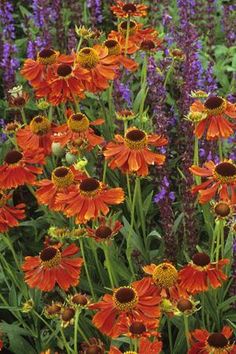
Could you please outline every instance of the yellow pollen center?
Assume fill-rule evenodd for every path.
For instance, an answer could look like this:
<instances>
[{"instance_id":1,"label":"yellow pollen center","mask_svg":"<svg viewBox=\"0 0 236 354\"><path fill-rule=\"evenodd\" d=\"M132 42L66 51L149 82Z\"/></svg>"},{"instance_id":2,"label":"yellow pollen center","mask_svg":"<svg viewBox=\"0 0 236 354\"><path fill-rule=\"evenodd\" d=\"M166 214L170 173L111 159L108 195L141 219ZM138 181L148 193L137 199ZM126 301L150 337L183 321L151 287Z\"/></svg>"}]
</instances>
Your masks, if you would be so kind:
<instances>
[{"instance_id":1,"label":"yellow pollen center","mask_svg":"<svg viewBox=\"0 0 236 354\"><path fill-rule=\"evenodd\" d=\"M119 43L117 42L119 41L113 40L108 40L104 42L104 44L108 50L108 55L119 55L121 52L121 47Z\"/></svg>"},{"instance_id":2,"label":"yellow pollen center","mask_svg":"<svg viewBox=\"0 0 236 354\"><path fill-rule=\"evenodd\" d=\"M55 186L62 188L70 186L73 183L74 179L74 175L72 171L69 168L65 167L59 167L55 169L54 169L52 173L51 179Z\"/></svg>"},{"instance_id":3,"label":"yellow pollen center","mask_svg":"<svg viewBox=\"0 0 236 354\"><path fill-rule=\"evenodd\" d=\"M29 126L30 126L30 130L35 134L40 135L46 134L50 129L51 125L50 121L45 117L43 116L37 116L32 119Z\"/></svg>"},{"instance_id":4,"label":"yellow pollen center","mask_svg":"<svg viewBox=\"0 0 236 354\"><path fill-rule=\"evenodd\" d=\"M52 268L58 266L61 262L61 252L57 248L50 246L46 248L40 253L41 264L42 264L44 268Z\"/></svg>"},{"instance_id":5,"label":"yellow pollen center","mask_svg":"<svg viewBox=\"0 0 236 354\"><path fill-rule=\"evenodd\" d=\"M132 129L128 131L125 136L125 144L132 150L140 150L147 146L147 138L146 133L138 129Z\"/></svg>"},{"instance_id":6,"label":"yellow pollen center","mask_svg":"<svg viewBox=\"0 0 236 354\"><path fill-rule=\"evenodd\" d=\"M208 116L216 116L222 114L225 110L227 105L226 100L220 97L215 96L213 97L209 97L206 101L204 105L205 107L205 112L206 112Z\"/></svg>"},{"instance_id":7,"label":"yellow pollen center","mask_svg":"<svg viewBox=\"0 0 236 354\"><path fill-rule=\"evenodd\" d=\"M113 298L114 303L117 309L118 309L121 311L127 311L132 309L137 305L138 301L138 295L136 291L132 287L128 286L124 287L121 287L114 291Z\"/></svg>"},{"instance_id":8,"label":"yellow pollen center","mask_svg":"<svg viewBox=\"0 0 236 354\"><path fill-rule=\"evenodd\" d=\"M168 263L162 263L157 266L156 267L153 273L153 280L156 285L161 287L162 288L169 288L173 286L177 281L178 277L178 273L176 269L172 264Z\"/></svg>"},{"instance_id":9,"label":"yellow pollen center","mask_svg":"<svg viewBox=\"0 0 236 354\"><path fill-rule=\"evenodd\" d=\"M228 161L224 161L226 162L222 162L216 165L213 171L213 176L215 179L215 180L219 181L223 184L231 184L236 182L236 165Z\"/></svg>"},{"instance_id":10,"label":"yellow pollen center","mask_svg":"<svg viewBox=\"0 0 236 354\"><path fill-rule=\"evenodd\" d=\"M88 47L85 47L78 52L77 56L77 60L80 65L84 68L90 69L95 68L99 61L99 56L96 50L92 48Z\"/></svg>"},{"instance_id":11,"label":"yellow pollen center","mask_svg":"<svg viewBox=\"0 0 236 354\"><path fill-rule=\"evenodd\" d=\"M79 114L75 114L71 115L67 121L67 124L70 129L74 132L76 132L80 133L86 131L89 127L89 119L86 117L87 116L81 113L77 113Z\"/></svg>"},{"instance_id":12,"label":"yellow pollen center","mask_svg":"<svg viewBox=\"0 0 236 354\"><path fill-rule=\"evenodd\" d=\"M37 56L37 60L40 64L49 65L55 63L58 55L57 54L54 50L50 49L45 49L41 51L40 51Z\"/></svg>"}]
</instances>

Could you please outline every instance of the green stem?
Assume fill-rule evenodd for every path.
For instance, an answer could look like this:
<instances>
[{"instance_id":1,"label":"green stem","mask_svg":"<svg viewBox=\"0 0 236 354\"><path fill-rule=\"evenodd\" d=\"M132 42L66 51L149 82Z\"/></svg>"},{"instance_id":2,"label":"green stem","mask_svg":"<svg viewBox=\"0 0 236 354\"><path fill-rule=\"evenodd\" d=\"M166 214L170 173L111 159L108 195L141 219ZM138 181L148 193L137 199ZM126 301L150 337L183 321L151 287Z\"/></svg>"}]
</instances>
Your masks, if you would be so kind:
<instances>
[{"instance_id":1,"label":"green stem","mask_svg":"<svg viewBox=\"0 0 236 354\"><path fill-rule=\"evenodd\" d=\"M221 162L223 159L223 142L219 137L218 144L219 151L219 155Z\"/></svg>"},{"instance_id":2,"label":"green stem","mask_svg":"<svg viewBox=\"0 0 236 354\"><path fill-rule=\"evenodd\" d=\"M48 118L50 122L53 120L53 107L54 106L50 105L48 113Z\"/></svg>"},{"instance_id":3,"label":"green stem","mask_svg":"<svg viewBox=\"0 0 236 354\"><path fill-rule=\"evenodd\" d=\"M38 314L38 312L33 309L33 311L32 309L34 315L40 319L40 321L42 321L54 335L59 341L60 339L58 335L57 337L57 333L56 335L55 331L42 316Z\"/></svg>"},{"instance_id":4,"label":"green stem","mask_svg":"<svg viewBox=\"0 0 236 354\"><path fill-rule=\"evenodd\" d=\"M113 82L111 82L108 88L108 101L109 113L109 117L108 117L111 124L111 126L115 127L114 126L113 117L114 116L113 111L113 98L112 94L113 90Z\"/></svg>"},{"instance_id":5,"label":"green stem","mask_svg":"<svg viewBox=\"0 0 236 354\"><path fill-rule=\"evenodd\" d=\"M21 268L19 264L18 259L16 255L15 251L10 238L8 234L6 232L4 237L4 234L2 238L3 239L5 243L9 248L11 252L14 259L15 263L17 267L20 271L21 273Z\"/></svg>"},{"instance_id":6,"label":"green stem","mask_svg":"<svg viewBox=\"0 0 236 354\"><path fill-rule=\"evenodd\" d=\"M103 175L103 177L102 182L105 183L106 181L106 175L108 163L106 159L104 162Z\"/></svg>"},{"instance_id":7,"label":"green stem","mask_svg":"<svg viewBox=\"0 0 236 354\"><path fill-rule=\"evenodd\" d=\"M116 286L114 282L113 277L111 265L110 260L108 247L110 247L106 244L105 243L103 247L106 263L106 265L108 272L109 277L112 289L114 289Z\"/></svg>"},{"instance_id":8,"label":"green stem","mask_svg":"<svg viewBox=\"0 0 236 354\"><path fill-rule=\"evenodd\" d=\"M144 238L144 242L145 242L146 230L146 225L145 221L144 208L142 198L141 188L140 184L140 180L141 179L137 178L137 190L138 202L138 206L137 210L140 215L141 225Z\"/></svg>"},{"instance_id":9,"label":"green stem","mask_svg":"<svg viewBox=\"0 0 236 354\"><path fill-rule=\"evenodd\" d=\"M77 48L77 50L75 51L79 52L81 45L83 41L83 37L80 37Z\"/></svg>"},{"instance_id":10,"label":"green stem","mask_svg":"<svg viewBox=\"0 0 236 354\"><path fill-rule=\"evenodd\" d=\"M26 115L25 116L24 108L21 108L20 110L22 118L24 124L27 124Z\"/></svg>"},{"instance_id":11,"label":"green stem","mask_svg":"<svg viewBox=\"0 0 236 354\"><path fill-rule=\"evenodd\" d=\"M127 23L126 35L125 42L125 47L124 56L127 56L128 44L129 39L130 27L130 16L128 16Z\"/></svg>"},{"instance_id":12,"label":"green stem","mask_svg":"<svg viewBox=\"0 0 236 354\"><path fill-rule=\"evenodd\" d=\"M168 337L170 349L170 354L174 353L173 352L173 341L172 337L171 322L170 320L167 316L167 323L168 333Z\"/></svg>"},{"instance_id":13,"label":"green stem","mask_svg":"<svg viewBox=\"0 0 236 354\"><path fill-rule=\"evenodd\" d=\"M60 327L60 331L62 338L63 343L65 347L67 354L70 354L72 351L68 343L67 342L64 332L62 327Z\"/></svg>"},{"instance_id":14,"label":"green stem","mask_svg":"<svg viewBox=\"0 0 236 354\"><path fill-rule=\"evenodd\" d=\"M139 114L141 125L142 128L143 124L143 115L145 102L146 98L147 78L147 56L146 54L144 58L143 65L141 75L141 89L142 95L139 110Z\"/></svg>"},{"instance_id":15,"label":"green stem","mask_svg":"<svg viewBox=\"0 0 236 354\"><path fill-rule=\"evenodd\" d=\"M199 142L197 137L195 135L194 146L194 159L193 164L197 166L199 166ZM195 176L195 180L197 185L201 184L201 177L199 176Z\"/></svg>"},{"instance_id":16,"label":"green stem","mask_svg":"<svg viewBox=\"0 0 236 354\"><path fill-rule=\"evenodd\" d=\"M164 88L166 88L168 82L171 74L172 74L174 67L174 60L173 60L166 75L165 81L164 82L164 86L163 84Z\"/></svg>"},{"instance_id":17,"label":"green stem","mask_svg":"<svg viewBox=\"0 0 236 354\"><path fill-rule=\"evenodd\" d=\"M95 295L93 287L90 276L87 265L85 256L83 240L81 237L80 240L79 239L81 253L84 261L84 265L87 278L89 285L90 291L93 298L95 301Z\"/></svg>"},{"instance_id":18,"label":"green stem","mask_svg":"<svg viewBox=\"0 0 236 354\"><path fill-rule=\"evenodd\" d=\"M206 328L205 319L205 311L204 313L205 307L205 297L203 292L201 295L200 293L201 303L201 315L202 319L203 327Z\"/></svg>"},{"instance_id":19,"label":"green stem","mask_svg":"<svg viewBox=\"0 0 236 354\"><path fill-rule=\"evenodd\" d=\"M188 319L188 315L187 317L184 313L183 317L184 321L184 328L187 345L188 350L190 348L189 337L189 330Z\"/></svg>"},{"instance_id":20,"label":"green stem","mask_svg":"<svg viewBox=\"0 0 236 354\"><path fill-rule=\"evenodd\" d=\"M74 324L74 352L77 353L78 351L78 340L77 336L78 330L78 323L80 314L80 310L76 309Z\"/></svg>"}]
</instances>

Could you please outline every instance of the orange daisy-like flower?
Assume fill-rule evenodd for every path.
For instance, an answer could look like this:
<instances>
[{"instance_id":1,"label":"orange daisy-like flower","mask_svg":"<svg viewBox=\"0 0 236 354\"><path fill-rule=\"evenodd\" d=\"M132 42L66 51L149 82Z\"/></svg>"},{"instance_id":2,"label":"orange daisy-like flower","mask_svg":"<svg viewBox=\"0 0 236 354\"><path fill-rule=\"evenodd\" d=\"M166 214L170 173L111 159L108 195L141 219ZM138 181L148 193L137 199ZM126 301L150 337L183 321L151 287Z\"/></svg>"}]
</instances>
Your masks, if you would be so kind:
<instances>
[{"instance_id":1,"label":"orange daisy-like flower","mask_svg":"<svg viewBox=\"0 0 236 354\"><path fill-rule=\"evenodd\" d=\"M78 286L79 280L82 264L83 266L83 259L78 257L72 257L77 254L79 250L75 244L72 244L63 250L56 246L51 246L44 248L38 256L34 257L25 257L25 260L22 266L22 268L25 273L25 281L30 288L38 288L44 291L52 291L56 284L57 283L61 289L67 290L71 286Z\"/></svg>"},{"instance_id":2,"label":"orange daisy-like flower","mask_svg":"<svg viewBox=\"0 0 236 354\"><path fill-rule=\"evenodd\" d=\"M236 200L236 165L230 160L225 160L216 164L212 161L205 162L202 168L201 167L194 165L189 169L194 175L208 178L203 183L192 188L192 193L196 193L199 192L199 201L202 205L208 202L218 194L221 200L231 200L232 204L235 204Z\"/></svg>"},{"instance_id":3,"label":"orange daisy-like flower","mask_svg":"<svg viewBox=\"0 0 236 354\"><path fill-rule=\"evenodd\" d=\"M162 298L179 299L180 296L183 296L187 294L179 287L179 274L176 268L169 262L163 262L158 265L152 264L143 267L144 272L152 276L152 282L154 283L157 288Z\"/></svg>"},{"instance_id":4,"label":"orange daisy-like flower","mask_svg":"<svg viewBox=\"0 0 236 354\"><path fill-rule=\"evenodd\" d=\"M8 201L11 197L11 195L7 195L2 191L0 191L0 232L7 232L9 228L15 227L19 225L19 220L21 220L25 218L25 204L21 203L15 206L9 206Z\"/></svg>"},{"instance_id":5,"label":"orange daisy-like flower","mask_svg":"<svg viewBox=\"0 0 236 354\"><path fill-rule=\"evenodd\" d=\"M119 231L123 226L121 222L117 220L113 222L112 218L107 220L103 217L102 216L99 220L99 225L97 228L93 229L89 227L85 228L88 234L88 236L93 238L98 242L106 242L112 240L114 237Z\"/></svg>"},{"instance_id":6,"label":"orange daisy-like flower","mask_svg":"<svg viewBox=\"0 0 236 354\"><path fill-rule=\"evenodd\" d=\"M85 223L90 220L98 217L102 215L107 215L109 211L109 205L118 205L124 201L124 192L122 188L110 188L106 185L96 179L92 178L85 178L81 183L77 184L71 192L70 190L67 195L61 194L58 195L57 201L61 203L65 203L65 207L63 211L67 217L76 216L76 221L78 224Z\"/></svg>"},{"instance_id":7,"label":"orange daisy-like flower","mask_svg":"<svg viewBox=\"0 0 236 354\"><path fill-rule=\"evenodd\" d=\"M233 336L233 332L231 328L227 326L224 326L221 332L217 332L211 333L204 329L198 329L194 330L191 334L191 339L192 345L187 354L200 354L198 353L205 354L236 354L236 346L232 340L231 340Z\"/></svg>"},{"instance_id":8,"label":"orange daisy-like flower","mask_svg":"<svg viewBox=\"0 0 236 354\"><path fill-rule=\"evenodd\" d=\"M42 149L37 150L26 150L21 152L17 150L13 150L8 152L5 157L4 163L0 168L0 184L2 189L8 189L17 187L21 185L28 184L34 184L37 175L42 173L42 168L33 165L40 164L44 164L44 154Z\"/></svg>"},{"instance_id":9,"label":"orange daisy-like flower","mask_svg":"<svg viewBox=\"0 0 236 354\"><path fill-rule=\"evenodd\" d=\"M119 330L122 334L123 335L131 338L152 337L156 337L160 335L157 331L157 329L159 325L159 320L157 319L150 321L144 321L140 320L136 321L129 317L124 317L120 323L119 326Z\"/></svg>"},{"instance_id":10,"label":"orange daisy-like flower","mask_svg":"<svg viewBox=\"0 0 236 354\"><path fill-rule=\"evenodd\" d=\"M180 282L180 287L187 290L189 293L194 294L201 292L207 291L210 287L217 288L221 286L223 282L227 279L227 275L224 274L222 270L225 265L229 264L229 259L222 259L217 262L211 262L209 256L205 253L197 253L192 257L192 261L181 269L179 272Z\"/></svg>"},{"instance_id":11,"label":"orange daisy-like flower","mask_svg":"<svg viewBox=\"0 0 236 354\"><path fill-rule=\"evenodd\" d=\"M30 124L23 128L17 131L16 137L17 139L17 144L24 150L38 149L41 148L43 149L45 155L49 155L51 153L52 137L55 128L53 124L48 120L50 119L40 115L35 117L31 120Z\"/></svg>"},{"instance_id":12,"label":"orange daisy-like flower","mask_svg":"<svg viewBox=\"0 0 236 354\"><path fill-rule=\"evenodd\" d=\"M75 113L71 114L66 123L61 126L56 128L56 134L53 139L55 142L59 142L63 147L67 144L73 142L78 144L83 142L87 143L86 149L89 151L96 146L104 143L104 138L100 136L96 135L92 127L100 125L104 123L104 119L98 119L92 122L90 122L86 115L82 113Z\"/></svg>"},{"instance_id":13,"label":"orange daisy-like flower","mask_svg":"<svg viewBox=\"0 0 236 354\"><path fill-rule=\"evenodd\" d=\"M152 164L162 165L165 160L165 156L161 154L153 153L149 148L149 146L159 147L163 146L167 144L167 139L159 135L153 134L148 135L143 131L134 127L128 129L124 138L120 135L115 135L115 141L108 143L104 152L105 159L111 160L108 166L113 169L118 168L124 173L131 173L135 172L139 176L146 176L148 173L148 165L154 165Z\"/></svg>"},{"instance_id":14,"label":"orange daisy-like flower","mask_svg":"<svg viewBox=\"0 0 236 354\"><path fill-rule=\"evenodd\" d=\"M142 4L137 4L132 2L126 3L122 1L118 0L116 0L116 5L111 6L111 9L114 14L119 18L138 17L145 17L147 14L147 6Z\"/></svg>"},{"instance_id":15,"label":"orange daisy-like flower","mask_svg":"<svg viewBox=\"0 0 236 354\"><path fill-rule=\"evenodd\" d=\"M114 62L123 66L128 70L133 71L134 71L137 69L138 65L135 61L123 55L124 49L126 48L123 48L117 39L108 39L104 42L104 46L108 49L108 55L111 56L109 55L115 56L114 61Z\"/></svg>"},{"instance_id":16,"label":"orange daisy-like flower","mask_svg":"<svg viewBox=\"0 0 236 354\"><path fill-rule=\"evenodd\" d=\"M121 351L117 348L113 346L110 349L108 354L151 354L158 354L161 352L162 348L162 342L158 340L151 342L146 338L141 338L140 340L138 352L134 351L124 351L126 352Z\"/></svg>"},{"instance_id":17,"label":"orange daisy-like flower","mask_svg":"<svg viewBox=\"0 0 236 354\"><path fill-rule=\"evenodd\" d=\"M50 181L49 179L43 179L36 184L41 187L35 192L39 203L46 205L52 210L58 211L63 210L64 204L57 201L58 194L67 196L70 190L72 190L75 185L80 181L85 178L87 178L85 174L81 172L76 170L73 166L69 168L64 166L60 166L53 170Z\"/></svg>"},{"instance_id":18,"label":"orange daisy-like flower","mask_svg":"<svg viewBox=\"0 0 236 354\"><path fill-rule=\"evenodd\" d=\"M27 59L25 60L23 68L21 69L21 73L24 78L29 81L30 85L36 88L44 84L47 79L47 74L51 71L53 66L57 61L59 54L59 53L52 49L46 49L48 48L41 50L37 55L37 59L35 60L31 59Z\"/></svg>"},{"instance_id":19,"label":"orange daisy-like flower","mask_svg":"<svg viewBox=\"0 0 236 354\"><path fill-rule=\"evenodd\" d=\"M201 113L199 116L200 121L196 125L194 133L200 140L206 131L207 140L210 140L220 138L227 138L233 134L233 125L230 121L231 118L236 119L236 105L232 104L225 99L221 97L217 96L210 96L204 103L197 101L193 103L190 109L190 112Z\"/></svg>"},{"instance_id":20,"label":"orange daisy-like flower","mask_svg":"<svg viewBox=\"0 0 236 354\"><path fill-rule=\"evenodd\" d=\"M150 321L156 319L160 314L159 304L161 299L157 292L156 288L151 283L150 279L146 278L141 280L134 282L129 286L125 286L115 289L112 295L108 294L105 294L100 302L90 305L90 309L100 310L93 318L92 322L102 333L112 337L116 337L121 335L120 323L128 316L134 321Z\"/></svg>"},{"instance_id":21,"label":"orange daisy-like flower","mask_svg":"<svg viewBox=\"0 0 236 354\"><path fill-rule=\"evenodd\" d=\"M77 54L76 60L80 67L87 70L89 73L90 81L85 81L84 83L86 90L94 93L105 90L109 85L109 81L116 79L118 66L116 57L112 55L109 55L108 47L97 45L93 47L86 47L81 49Z\"/></svg>"}]
</instances>

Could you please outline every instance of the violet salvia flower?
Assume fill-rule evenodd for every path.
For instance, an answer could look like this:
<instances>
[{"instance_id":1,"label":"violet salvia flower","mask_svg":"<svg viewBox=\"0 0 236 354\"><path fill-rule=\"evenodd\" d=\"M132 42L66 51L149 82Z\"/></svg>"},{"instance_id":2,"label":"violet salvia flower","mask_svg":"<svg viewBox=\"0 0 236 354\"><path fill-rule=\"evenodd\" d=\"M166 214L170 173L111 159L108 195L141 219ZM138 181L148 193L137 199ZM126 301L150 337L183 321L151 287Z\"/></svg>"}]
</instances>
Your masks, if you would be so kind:
<instances>
[{"instance_id":1,"label":"violet salvia flower","mask_svg":"<svg viewBox=\"0 0 236 354\"><path fill-rule=\"evenodd\" d=\"M115 105L117 110L120 110L123 105L124 107L124 103L129 109L132 105L132 91L131 93L129 82L128 82L125 84L120 81L120 78L118 78L114 80L114 87L113 96Z\"/></svg>"},{"instance_id":2,"label":"violet salvia flower","mask_svg":"<svg viewBox=\"0 0 236 354\"><path fill-rule=\"evenodd\" d=\"M88 0L87 3L87 7L89 8L90 12L90 17L92 25L95 26L98 24L102 23L103 19L102 12L102 4L101 0Z\"/></svg>"},{"instance_id":3,"label":"violet salvia flower","mask_svg":"<svg viewBox=\"0 0 236 354\"><path fill-rule=\"evenodd\" d=\"M232 268L232 281L230 289L230 292L231 296L235 296L236 294L236 237L233 242L233 251ZM234 302L233 307L236 308L236 302Z\"/></svg>"},{"instance_id":4,"label":"violet salvia flower","mask_svg":"<svg viewBox=\"0 0 236 354\"><path fill-rule=\"evenodd\" d=\"M33 0L32 5L33 13L33 17L32 15L35 24L38 28L40 33L37 37L35 41L36 46L37 50L41 50L45 48L46 47L50 47L51 45L51 36L49 30L49 26L51 15L51 8L50 4L48 0Z\"/></svg>"},{"instance_id":5,"label":"violet salvia flower","mask_svg":"<svg viewBox=\"0 0 236 354\"><path fill-rule=\"evenodd\" d=\"M223 15L222 19L223 29L225 33L228 46L232 46L235 44L236 38L236 14L235 16L236 10L236 4L225 3L221 6L223 6Z\"/></svg>"}]
</instances>

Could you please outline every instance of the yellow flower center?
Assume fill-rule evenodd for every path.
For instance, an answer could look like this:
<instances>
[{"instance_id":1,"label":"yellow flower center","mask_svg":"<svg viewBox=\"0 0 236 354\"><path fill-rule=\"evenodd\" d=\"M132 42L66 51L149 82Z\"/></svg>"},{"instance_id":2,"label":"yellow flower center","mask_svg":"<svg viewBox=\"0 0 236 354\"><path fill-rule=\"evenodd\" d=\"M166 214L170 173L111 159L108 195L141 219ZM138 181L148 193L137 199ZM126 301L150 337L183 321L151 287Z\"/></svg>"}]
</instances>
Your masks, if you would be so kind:
<instances>
[{"instance_id":1,"label":"yellow flower center","mask_svg":"<svg viewBox=\"0 0 236 354\"><path fill-rule=\"evenodd\" d=\"M173 286L174 286L177 281L178 277L178 272L175 267L172 264L165 262L163 263L162 263L157 266L156 267L153 273L153 280L156 285L162 288L169 288Z\"/></svg>"},{"instance_id":2,"label":"yellow flower center","mask_svg":"<svg viewBox=\"0 0 236 354\"><path fill-rule=\"evenodd\" d=\"M118 30L125 38L127 31L128 25L128 21L122 21L118 26ZM137 31L138 27L136 22L134 21L130 21L130 25L129 34L130 36L134 35Z\"/></svg>"},{"instance_id":3,"label":"yellow flower center","mask_svg":"<svg viewBox=\"0 0 236 354\"><path fill-rule=\"evenodd\" d=\"M225 111L227 103L225 102L227 101L222 98L217 96L211 96L206 100L204 104L205 110L207 112L208 116L213 116L222 114Z\"/></svg>"},{"instance_id":4,"label":"yellow flower center","mask_svg":"<svg viewBox=\"0 0 236 354\"><path fill-rule=\"evenodd\" d=\"M4 206L5 205L7 200L6 195L2 192L0 192L0 207Z\"/></svg>"},{"instance_id":5,"label":"yellow flower center","mask_svg":"<svg viewBox=\"0 0 236 354\"><path fill-rule=\"evenodd\" d=\"M98 192L100 188L100 184L99 181L93 178L86 178L81 182L79 187L80 189L80 194L87 197L91 197L95 196Z\"/></svg>"},{"instance_id":6,"label":"yellow flower center","mask_svg":"<svg viewBox=\"0 0 236 354\"><path fill-rule=\"evenodd\" d=\"M87 115L80 113L76 113L78 114L72 114L67 121L67 124L70 129L74 132L78 132L78 133L86 131L89 127L89 119L85 116Z\"/></svg>"},{"instance_id":7,"label":"yellow flower center","mask_svg":"<svg viewBox=\"0 0 236 354\"><path fill-rule=\"evenodd\" d=\"M104 44L108 50L108 55L119 55L121 52L121 47L117 40L109 39L111 40L106 40L104 43Z\"/></svg>"},{"instance_id":8,"label":"yellow flower center","mask_svg":"<svg viewBox=\"0 0 236 354\"><path fill-rule=\"evenodd\" d=\"M57 168L53 170L52 174L51 179L55 186L62 188L70 186L73 183L74 179L74 175L72 171L69 168L65 167L57 167Z\"/></svg>"},{"instance_id":9,"label":"yellow flower center","mask_svg":"<svg viewBox=\"0 0 236 354\"><path fill-rule=\"evenodd\" d=\"M223 184L230 184L236 182L236 165L232 163L229 161L225 161L216 165L215 169L214 167L213 175L216 180L221 182Z\"/></svg>"},{"instance_id":10,"label":"yellow flower center","mask_svg":"<svg viewBox=\"0 0 236 354\"><path fill-rule=\"evenodd\" d=\"M77 56L77 60L80 65L84 68L90 69L95 68L99 61L99 56L96 50L92 48L88 47L85 47L78 52Z\"/></svg>"},{"instance_id":11,"label":"yellow flower center","mask_svg":"<svg viewBox=\"0 0 236 354\"><path fill-rule=\"evenodd\" d=\"M125 136L125 143L130 149L135 150L140 150L147 146L147 137L145 132L141 130L137 129L132 129L128 131Z\"/></svg>"},{"instance_id":12,"label":"yellow flower center","mask_svg":"<svg viewBox=\"0 0 236 354\"><path fill-rule=\"evenodd\" d=\"M37 116L32 119L30 123L30 129L34 134L41 135L45 134L50 130L51 124L49 120L46 117L42 116Z\"/></svg>"},{"instance_id":13,"label":"yellow flower center","mask_svg":"<svg viewBox=\"0 0 236 354\"><path fill-rule=\"evenodd\" d=\"M8 164L11 165L17 164L23 157L23 154L16 150L13 150L9 152L6 154L4 161Z\"/></svg>"},{"instance_id":14,"label":"yellow flower center","mask_svg":"<svg viewBox=\"0 0 236 354\"><path fill-rule=\"evenodd\" d=\"M127 311L132 309L137 305L138 301L138 295L136 291L136 290L129 286L124 286L126 287L121 287L115 290L113 296L113 300L116 307L118 309L121 311Z\"/></svg>"},{"instance_id":15,"label":"yellow flower center","mask_svg":"<svg viewBox=\"0 0 236 354\"><path fill-rule=\"evenodd\" d=\"M41 64L48 65L55 63L58 55L55 50L49 49L44 49L40 51L37 56L37 61Z\"/></svg>"},{"instance_id":16,"label":"yellow flower center","mask_svg":"<svg viewBox=\"0 0 236 354\"><path fill-rule=\"evenodd\" d=\"M52 268L58 266L61 262L61 252L56 247L50 246L48 247L47 247L41 252L39 256L40 256L41 264L42 264L44 268Z\"/></svg>"}]
</instances>

